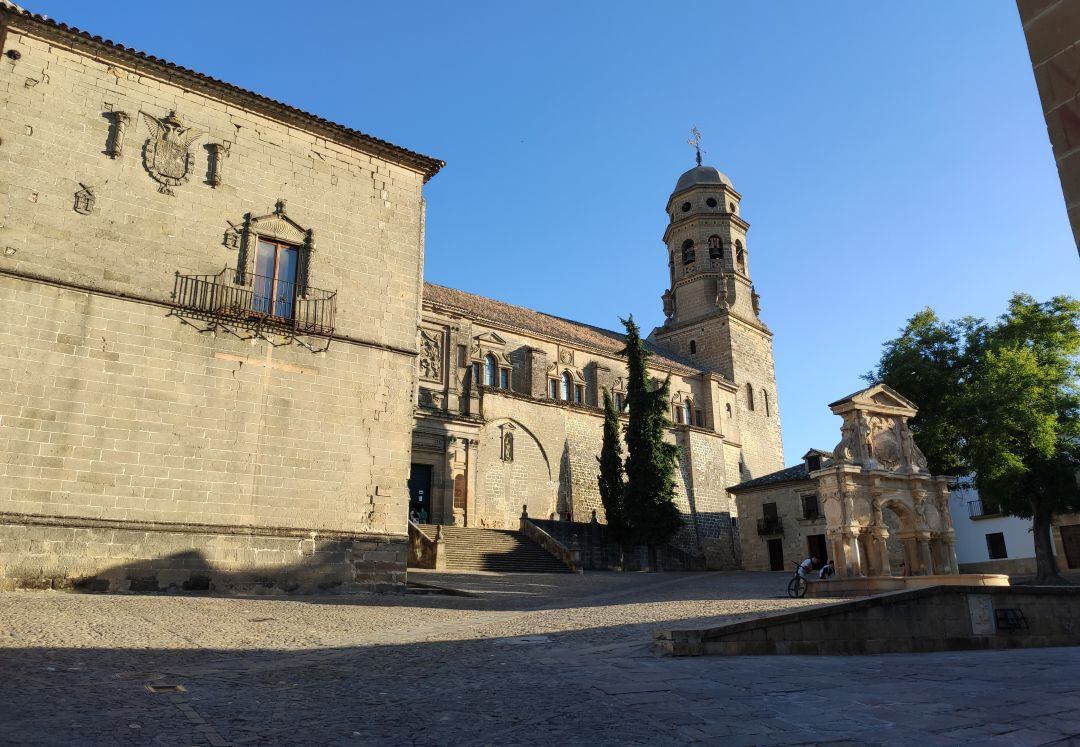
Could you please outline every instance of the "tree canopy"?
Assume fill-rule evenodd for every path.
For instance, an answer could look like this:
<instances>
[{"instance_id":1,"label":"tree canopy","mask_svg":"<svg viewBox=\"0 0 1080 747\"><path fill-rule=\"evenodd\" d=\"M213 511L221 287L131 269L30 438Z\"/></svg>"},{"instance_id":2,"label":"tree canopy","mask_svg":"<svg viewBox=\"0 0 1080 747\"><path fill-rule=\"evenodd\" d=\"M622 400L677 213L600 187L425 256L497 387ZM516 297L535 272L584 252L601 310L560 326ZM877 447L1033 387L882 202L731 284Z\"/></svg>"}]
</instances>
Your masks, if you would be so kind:
<instances>
[{"instance_id":1,"label":"tree canopy","mask_svg":"<svg viewBox=\"0 0 1080 747\"><path fill-rule=\"evenodd\" d=\"M972 317L944 323L928 308L912 317L899 337L886 343L879 364L866 378L887 383L913 400L921 409L910 425L934 473L973 474L982 500L1008 514L1032 519L1039 580L1044 581L1057 576L1050 535L1052 514L1080 510L1080 358L1080 301L1062 295L1041 303L1024 294L1015 294L1005 314L992 324Z\"/></svg>"}]
</instances>

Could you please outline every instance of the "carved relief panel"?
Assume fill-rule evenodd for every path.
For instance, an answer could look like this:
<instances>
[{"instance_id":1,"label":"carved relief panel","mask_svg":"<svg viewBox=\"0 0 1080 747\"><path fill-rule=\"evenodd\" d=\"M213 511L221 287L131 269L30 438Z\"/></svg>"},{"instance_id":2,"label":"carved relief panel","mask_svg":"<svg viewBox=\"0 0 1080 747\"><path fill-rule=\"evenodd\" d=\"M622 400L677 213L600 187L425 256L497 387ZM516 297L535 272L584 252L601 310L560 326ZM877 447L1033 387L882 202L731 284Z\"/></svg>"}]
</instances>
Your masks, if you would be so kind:
<instances>
[{"instance_id":1,"label":"carved relief panel","mask_svg":"<svg viewBox=\"0 0 1080 747\"><path fill-rule=\"evenodd\" d=\"M442 382L444 373L444 333L440 330L419 329L419 371L421 378L429 381Z\"/></svg>"},{"instance_id":2,"label":"carved relief panel","mask_svg":"<svg viewBox=\"0 0 1080 747\"><path fill-rule=\"evenodd\" d=\"M158 191L169 196L174 194L171 188L186 182L190 175L193 159L191 145L205 133L190 127L185 127L180 117L173 111L160 119L144 112L140 112L145 128L149 135L143 147L143 162L148 173L159 185Z\"/></svg>"}]
</instances>

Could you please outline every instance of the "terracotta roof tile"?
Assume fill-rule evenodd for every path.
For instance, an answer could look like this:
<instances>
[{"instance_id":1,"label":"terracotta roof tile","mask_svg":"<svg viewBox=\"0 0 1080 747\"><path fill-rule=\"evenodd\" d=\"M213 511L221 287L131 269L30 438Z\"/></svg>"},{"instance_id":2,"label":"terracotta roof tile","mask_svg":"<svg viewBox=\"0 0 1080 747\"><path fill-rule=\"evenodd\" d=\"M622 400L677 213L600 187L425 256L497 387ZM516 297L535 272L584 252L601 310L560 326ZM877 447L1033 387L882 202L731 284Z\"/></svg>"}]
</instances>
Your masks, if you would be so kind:
<instances>
[{"instance_id":1,"label":"terracotta roof tile","mask_svg":"<svg viewBox=\"0 0 1080 747\"><path fill-rule=\"evenodd\" d=\"M424 303L456 311L467 317L516 330L526 334L538 334L567 344L591 349L617 357L626 343L623 334L450 288L430 283L424 283ZM663 350L646 340L646 346L653 353L651 364L680 373L697 374L708 370L686 359Z\"/></svg>"}]
</instances>

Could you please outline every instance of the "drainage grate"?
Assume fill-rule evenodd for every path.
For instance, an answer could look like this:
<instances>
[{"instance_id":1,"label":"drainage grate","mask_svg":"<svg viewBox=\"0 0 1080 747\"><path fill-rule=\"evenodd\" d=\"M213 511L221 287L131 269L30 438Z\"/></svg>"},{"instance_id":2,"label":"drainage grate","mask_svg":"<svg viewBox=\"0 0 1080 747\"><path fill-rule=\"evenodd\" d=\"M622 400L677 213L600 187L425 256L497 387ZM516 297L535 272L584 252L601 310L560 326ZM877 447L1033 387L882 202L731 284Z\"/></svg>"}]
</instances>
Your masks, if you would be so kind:
<instances>
[{"instance_id":1,"label":"drainage grate","mask_svg":"<svg viewBox=\"0 0 1080 747\"><path fill-rule=\"evenodd\" d=\"M165 684L157 685L147 684L146 687L149 692L157 694L158 693L170 693L187 692L183 685L177 684Z\"/></svg>"}]
</instances>

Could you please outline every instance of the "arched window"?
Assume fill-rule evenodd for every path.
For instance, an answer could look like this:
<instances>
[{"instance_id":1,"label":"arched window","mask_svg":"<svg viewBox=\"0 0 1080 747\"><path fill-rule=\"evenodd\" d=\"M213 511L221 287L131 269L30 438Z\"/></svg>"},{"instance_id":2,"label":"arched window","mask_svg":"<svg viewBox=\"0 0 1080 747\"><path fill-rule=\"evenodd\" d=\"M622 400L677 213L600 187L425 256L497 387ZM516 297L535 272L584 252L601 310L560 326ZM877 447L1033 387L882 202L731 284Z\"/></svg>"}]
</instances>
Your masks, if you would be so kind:
<instances>
[{"instance_id":1,"label":"arched window","mask_svg":"<svg viewBox=\"0 0 1080 747\"><path fill-rule=\"evenodd\" d=\"M708 238L709 258L713 260L717 260L722 259L722 239L717 235L713 235Z\"/></svg>"},{"instance_id":2,"label":"arched window","mask_svg":"<svg viewBox=\"0 0 1080 747\"><path fill-rule=\"evenodd\" d=\"M617 412L623 412L625 408L625 395L621 392L616 392L614 396L614 402Z\"/></svg>"},{"instance_id":3,"label":"arched window","mask_svg":"<svg viewBox=\"0 0 1080 747\"><path fill-rule=\"evenodd\" d=\"M766 416L770 416L771 414L769 398L767 390L762 389L762 399Z\"/></svg>"},{"instance_id":4,"label":"arched window","mask_svg":"<svg viewBox=\"0 0 1080 747\"><path fill-rule=\"evenodd\" d=\"M693 425L693 408L691 400L684 400L682 407L684 422L689 425Z\"/></svg>"},{"instance_id":5,"label":"arched window","mask_svg":"<svg viewBox=\"0 0 1080 747\"><path fill-rule=\"evenodd\" d=\"M689 350L690 354L696 354L697 350L696 340L690 340L689 345Z\"/></svg>"},{"instance_id":6,"label":"arched window","mask_svg":"<svg viewBox=\"0 0 1080 747\"><path fill-rule=\"evenodd\" d=\"M728 418L732 418L733 417L733 413L732 408L730 402L725 405L726 409L726 413Z\"/></svg>"},{"instance_id":7,"label":"arched window","mask_svg":"<svg viewBox=\"0 0 1080 747\"><path fill-rule=\"evenodd\" d=\"M485 357L484 366L484 376L483 381L484 385L493 387L496 386L497 364L495 357L491 354L489 354Z\"/></svg>"},{"instance_id":8,"label":"arched window","mask_svg":"<svg viewBox=\"0 0 1080 747\"><path fill-rule=\"evenodd\" d=\"M566 401L570 401L570 393L572 390L572 380L569 372L564 372L561 378L560 389L560 399Z\"/></svg>"},{"instance_id":9,"label":"arched window","mask_svg":"<svg viewBox=\"0 0 1080 747\"><path fill-rule=\"evenodd\" d=\"M737 240L735 243L736 253L736 259L737 267L740 271L745 273L745 253L741 242Z\"/></svg>"},{"instance_id":10,"label":"arched window","mask_svg":"<svg viewBox=\"0 0 1080 747\"><path fill-rule=\"evenodd\" d=\"M755 410L754 393L751 383L747 383L745 387L746 397L748 410L753 411Z\"/></svg>"},{"instance_id":11,"label":"arched window","mask_svg":"<svg viewBox=\"0 0 1080 747\"><path fill-rule=\"evenodd\" d=\"M683 262L684 265L689 265L694 263L696 258L696 254L694 242L692 239L688 239L682 244Z\"/></svg>"}]
</instances>

